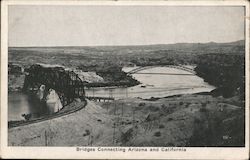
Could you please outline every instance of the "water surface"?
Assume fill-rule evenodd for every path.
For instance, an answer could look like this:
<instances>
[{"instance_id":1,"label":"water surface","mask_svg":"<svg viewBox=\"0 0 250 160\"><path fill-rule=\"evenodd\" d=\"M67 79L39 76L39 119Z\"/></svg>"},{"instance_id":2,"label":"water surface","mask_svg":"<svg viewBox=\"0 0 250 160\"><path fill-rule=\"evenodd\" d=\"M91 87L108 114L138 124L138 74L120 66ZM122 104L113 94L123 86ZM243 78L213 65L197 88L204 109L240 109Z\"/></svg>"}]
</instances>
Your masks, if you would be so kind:
<instances>
[{"instance_id":1,"label":"water surface","mask_svg":"<svg viewBox=\"0 0 250 160\"><path fill-rule=\"evenodd\" d=\"M181 94L189 94L203 92L209 92L216 88L207 83L201 78L188 72L179 69L164 67L156 67L137 72L140 73L131 75L136 79L142 83L142 84L132 87L124 88L101 88L95 87L97 88L86 89L86 95L89 96L112 97L116 99L129 98L140 97L140 98L163 97ZM128 72L137 67L124 67L122 71ZM159 73L161 74L154 74Z\"/></svg>"},{"instance_id":2,"label":"water surface","mask_svg":"<svg viewBox=\"0 0 250 160\"><path fill-rule=\"evenodd\" d=\"M13 120L11 121L20 120L24 120L24 116L23 118L22 114L32 114L32 117L39 117L44 114L46 113L46 105L44 105L39 102L34 97L21 92L10 92L12 93L8 93L8 121Z\"/></svg>"}]
</instances>

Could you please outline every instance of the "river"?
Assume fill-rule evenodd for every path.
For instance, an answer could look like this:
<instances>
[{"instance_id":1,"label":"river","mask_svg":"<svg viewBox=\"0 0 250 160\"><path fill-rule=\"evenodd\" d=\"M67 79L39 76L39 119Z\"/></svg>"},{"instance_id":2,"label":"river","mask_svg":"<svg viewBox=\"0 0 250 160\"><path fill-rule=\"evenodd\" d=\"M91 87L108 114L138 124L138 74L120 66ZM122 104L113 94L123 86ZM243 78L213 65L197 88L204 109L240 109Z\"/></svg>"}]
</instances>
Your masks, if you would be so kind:
<instances>
[{"instance_id":1,"label":"river","mask_svg":"<svg viewBox=\"0 0 250 160\"><path fill-rule=\"evenodd\" d=\"M207 83L201 78L188 72L179 69L164 67L156 67L137 72L140 74L132 74L133 77L142 83L142 84L132 87L125 88L123 87L116 88L112 87L96 88L86 89L86 95L89 96L108 97L112 97L116 99L129 98L133 98L138 97L147 99L153 97L163 97L182 94L189 94L203 92L209 92L216 88ZM137 67L124 67L122 71L129 72Z\"/></svg>"},{"instance_id":2,"label":"river","mask_svg":"<svg viewBox=\"0 0 250 160\"><path fill-rule=\"evenodd\" d=\"M216 88L204 82L203 79L195 75L192 75L188 72L181 70L173 68L161 67L157 67L138 72L141 74L133 74L132 76L136 79L142 83L142 84L132 87L117 87L109 88L98 88L86 89L86 96L112 97L116 99L141 97L139 98L164 97L174 95L185 94L189 94L201 92L208 92ZM38 116L44 112L44 106L40 106L36 103L28 96L23 93L17 92L9 93L8 98L8 114L9 120L20 120L25 119L20 115L30 113L34 114L38 114ZM122 69L126 72L130 71L136 67L125 67ZM162 74L148 74L149 73L164 73ZM142 74L146 72L147 74Z\"/></svg>"},{"instance_id":3,"label":"river","mask_svg":"<svg viewBox=\"0 0 250 160\"><path fill-rule=\"evenodd\" d=\"M24 120L24 117L22 117L22 114L32 114L34 118L35 117L40 117L40 115L42 115L46 113L46 107L47 106L43 105L30 96L21 92L10 92L8 95L8 120L16 121L17 120Z\"/></svg>"}]
</instances>

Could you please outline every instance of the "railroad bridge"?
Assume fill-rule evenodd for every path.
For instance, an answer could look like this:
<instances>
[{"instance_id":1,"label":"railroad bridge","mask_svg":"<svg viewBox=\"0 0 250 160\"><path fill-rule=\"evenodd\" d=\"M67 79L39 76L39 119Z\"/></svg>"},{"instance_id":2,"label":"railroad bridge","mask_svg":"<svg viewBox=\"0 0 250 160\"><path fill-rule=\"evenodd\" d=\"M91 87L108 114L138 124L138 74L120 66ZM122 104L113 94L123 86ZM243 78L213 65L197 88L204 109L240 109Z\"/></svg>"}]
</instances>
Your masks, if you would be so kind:
<instances>
[{"instance_id":1,"label":"railroad bridge","mask_svg":"<svg viewBox=\"0 0 250 160\"><path fill-rule=\"evenodd\" d=\"M178 69L183 70L192 74L196 74L196 73L193 69L180 65L154 65L156 66L151 66L139 67L132 70L127 73L128 74L135 74L140 71L152 68L159 67L163 67L174 68Z\"/></svg>"},{"instance_id":2,"label":"railroad bridge","mask_svg":"<svg viewBox=\"0 0 250 160\"><path fill-rule=\"evenodd\" d=\"M24 91L36 91L42 84L46 86L46 91L51 88L55 90L59 97L63 106L65 106L72 102L75 98L84 98L85 96L84 85L82 81L75 72L71 71L66 71L64 68L60 67L44 67L40 65L36 64L31 66L27 70L27 74L25 78L24 87L23 86Z\"/></svg>"}]
</instances>

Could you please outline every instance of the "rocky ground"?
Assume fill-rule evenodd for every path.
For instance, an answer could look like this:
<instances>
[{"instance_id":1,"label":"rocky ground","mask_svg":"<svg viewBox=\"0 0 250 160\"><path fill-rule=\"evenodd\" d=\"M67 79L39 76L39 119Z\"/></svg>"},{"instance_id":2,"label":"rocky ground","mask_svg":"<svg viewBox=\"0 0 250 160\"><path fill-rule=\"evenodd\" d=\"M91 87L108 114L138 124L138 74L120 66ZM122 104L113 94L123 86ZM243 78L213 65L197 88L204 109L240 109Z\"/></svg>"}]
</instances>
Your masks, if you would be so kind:
<instances>
[{"instance_id":1,"label":"rocky ground","mask_svg":"<svg viewBox=\"0 0 250 160\"><path fill-rule=\"evenodd\" d=\"M18 146L43 146L47 145L52 146L244 146L244 108L238 102L238 97L227 99L220 97L215 98L209 95L184 95L174 97L151 100L134 99L118 100L110 102L91 102L90 100L85 108L77 112L61 117L50 120L20 127L12 128L8 131L9 135L8 139L9 145Z\"/></svg>"}]
</instances>

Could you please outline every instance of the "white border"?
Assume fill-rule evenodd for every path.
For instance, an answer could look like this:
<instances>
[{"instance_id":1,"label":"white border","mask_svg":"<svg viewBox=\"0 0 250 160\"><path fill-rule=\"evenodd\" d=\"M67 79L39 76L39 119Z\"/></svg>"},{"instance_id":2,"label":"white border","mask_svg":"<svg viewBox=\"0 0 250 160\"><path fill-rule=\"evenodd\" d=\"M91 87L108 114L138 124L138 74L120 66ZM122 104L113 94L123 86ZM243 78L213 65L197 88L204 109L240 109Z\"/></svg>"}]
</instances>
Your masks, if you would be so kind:
<instances>
[{"instance_id":1,"label":"white border","mask_svg":"<svg viewBox=\"0 0 250 160\"><path fill-rule=\"evenodd\" d=\"M118 5L128 6L132 5L175 6L246 6L246 15L249 15L249 2L245 1L169 1L76 1L55 1L2 1L1 4L1 72L1 142L1 153L3 158L51 158L49 159L58 158L62 158L66 159L70 158L81 159L105 159L109 158L116 159L127 159L131 158L136 159L151 159L155 158L160 159L181 159L179 158L188 159L247 159L249 156L249 17L246 17L245 35L246 35L245 43L246 75L246 141L246 147L242 148L218 147L220 148L212 147L207 148L205 147L186 147L187 151L185 152L128 152L124 154L123 152L76 152L76 147L7 147L7 94L7 77L8 47L8 43L7 39L8 35L8 5L113 5L111 6Z\"/></svg>"}]
</instances>

